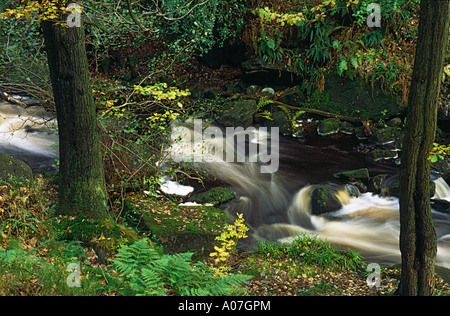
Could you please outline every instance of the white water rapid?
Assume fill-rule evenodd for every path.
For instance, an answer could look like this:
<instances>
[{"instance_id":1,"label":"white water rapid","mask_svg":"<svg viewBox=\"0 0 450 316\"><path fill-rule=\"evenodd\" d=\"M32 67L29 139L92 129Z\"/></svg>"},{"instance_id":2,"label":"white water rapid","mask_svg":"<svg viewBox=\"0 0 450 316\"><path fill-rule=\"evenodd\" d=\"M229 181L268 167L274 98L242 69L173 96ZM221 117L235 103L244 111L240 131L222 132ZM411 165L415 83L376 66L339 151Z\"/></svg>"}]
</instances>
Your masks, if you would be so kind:
<instances>
[{"instance_id":1,"label":"white water rapid","mask_svg":"<svg viewBox=\"0 0 450 316\"><path fill-rule=\"evenodd\" d=\"M338 136L344 138L320 137L314 142L304 139L280 139L280 169L274 174L264 174L260 172L259 163L243 162L226 162L217 155L212 159L203 163L197 163L197 167L205 169L216 177L219 183L231 186L237 193L239 198L227 204L225 210L231 218L238 212L243 213L247 223L251 228L250 238L244 240L241 246L249 250L254 249L259 240L289 242L302 233L314 235L335 245L360 252L369 262L388 264L400 262L399 239L399 200L395 197L383 197L370 193L364 193L356 197L351 197L344 191L338 191L337 196L343 206L337 211L319 216L311 214L311 194L316 185L336 181L332 176L334 172L367 167L372 177L378 174L387 174L391 177L398 177L398 168L392 164L375 164L358 150L360 143L352 141L352 136ZM432 211L438 237L437 264L450 269L450 212L440 211ZM437 178L436 182L436 193L433 198L450 201L450 188L442 178ZM175 142L170 153L177 155L178 161L186 148ZM259 137L250 133L249 140L253 141ZM204 142L200 146L204 149L212 145ZM228 140L212 139L212 144ZM186 156L192 155L190 151L185 151Z\"/></svg>"}]
</instances>

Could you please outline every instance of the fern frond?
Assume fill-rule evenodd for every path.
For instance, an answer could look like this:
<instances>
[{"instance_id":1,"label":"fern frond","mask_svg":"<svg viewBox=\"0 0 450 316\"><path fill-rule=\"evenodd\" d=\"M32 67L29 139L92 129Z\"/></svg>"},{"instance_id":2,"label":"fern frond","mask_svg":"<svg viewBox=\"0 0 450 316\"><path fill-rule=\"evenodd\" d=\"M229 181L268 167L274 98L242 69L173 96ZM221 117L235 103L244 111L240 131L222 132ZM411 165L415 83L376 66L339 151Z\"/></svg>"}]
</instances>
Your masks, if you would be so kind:
<instances>
[{"instance_id":1,"label":"fern frond","mask_svg":"<svg viewBox=\"0 0 450 316\"><path fill-rule=\"evenodd\" d=\"M151 248L148 243L146 237L140 240L129 246L123 246L119 249L118 253L113 261L114 266L117 268L120 273L128 274L132 275L147 265L151 261L161 258L154 248Z\"/></svg>"}]
</instances>

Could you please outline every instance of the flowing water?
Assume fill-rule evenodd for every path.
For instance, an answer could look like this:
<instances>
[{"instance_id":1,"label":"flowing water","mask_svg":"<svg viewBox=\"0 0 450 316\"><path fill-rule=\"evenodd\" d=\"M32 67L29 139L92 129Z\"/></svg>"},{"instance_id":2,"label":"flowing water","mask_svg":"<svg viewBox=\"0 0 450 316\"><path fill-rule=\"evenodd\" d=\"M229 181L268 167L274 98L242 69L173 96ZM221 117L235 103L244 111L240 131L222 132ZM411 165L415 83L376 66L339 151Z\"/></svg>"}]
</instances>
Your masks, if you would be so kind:
<instances>
[{"instance_id":1,"label":"flowing water","mask_svg":"<svg viewBox=\"0 0 450 316\"><path fill-rule=\"evenodd\" d=\"M335 183L333 173L341 171L367 167L371 176L386 174L393 179L398 178L399 168L390 162L376 163L367 158L367 146L350 135L339 135L323 137L310 133L306 138L281 138L279 146L280 165L277 173L265 174L260 172L259 163L237 163L225 162L219 158L203 163L198 163L199 167L206 169L220 181L233 188L238 193L238 199L228 204L225 209L230 216L234 216L236 212L243 213L247 223L251 226L250 237L244 240L240 246L248 250L255 249L257 242L263 240L289 242L302 233L314 235L337 246L352 249L361 253L372 262L388 264L400 262L399 239L399 200L395 197L383 197L370 193L364 193L357 197L352 197L344 191L336 191L343 207L337 211L321 216L311 215L311 194L316 184ZM438 246L437 263L450 269L450 217L448 213L432 211L438 236ZM443 179L439 177L436 181L436 193L434 198L450 200L450 188ZM199 147L212 148L210 143L227 142L225 138L204 141ZM171 150L180 155L186 148L175 142ZM249 134L250 142L258 139L258 135ZM187 138L188 142L193 139Z\"/></svg>"},{"instance_id":2,"label":"flowing water","mask_svg":"<svg viewBox=\"0 0 450 316\"><path fill-rule=\"evenodd\" d=\"M58 155L57 143L58 137L52 128L56 123L52 116L41 107L33 106L27 108L0 101L0 152L24 161L30 166L33 171L55 172L56 168L53 166Z\"/></svg>"},{"instance_id":3,"label":"flowing water","mask_svg":"<svg viewBox=\"0 0 450 316\"><path fill-rule=\"evenodd\" d=\"M238 193L238 199L226 205L226 210L231 217L237 212L244 213L247 224L251 227L250 238L244 240L242 247L254 250L259 240L265 240L289 242L301 233L311 234L328 241L335 245L359 251L371 262L384 263L393 263L401 261L398 243L399 235L399 200L394 197L385 198L365 192L358 197L350 197L345 191L336 191L343 207L335 212L321 216L311 215L311 193L317 184L334 183L333 173L341 171L367 167L371 176L386 174L392 178L398 177L398 167L390 163L376 163L367 158L367 145L350 135L339 135L323 137L310 132L307 137L294 138L282 136L279 143L279 167L276 173L261 173L260 163L248 162L227 162L216 156L204 163L198 163L199 167L206 169L222 183L231 187ZM0 102L0 152L25 161L36 171L55 171L54 164L58 154L56 145L58 137L49 126L55 123L49 114L37 107L24 108L4 102ZM450 269L450 213L433 211L433 216L438 236L438 246L437 263ZM434 197L450 201L450 188L442 178L435 179L436 193ZM189 155L189 146L185 147L176 142L171 148L170 153L184 154ZM256 129L250 137L250 142L262 143L268 140ZM208 141L216 144L226 142L225 138L215 138ZM201 151L205 143L198 145Z\"/></svg>"}]
</instances>

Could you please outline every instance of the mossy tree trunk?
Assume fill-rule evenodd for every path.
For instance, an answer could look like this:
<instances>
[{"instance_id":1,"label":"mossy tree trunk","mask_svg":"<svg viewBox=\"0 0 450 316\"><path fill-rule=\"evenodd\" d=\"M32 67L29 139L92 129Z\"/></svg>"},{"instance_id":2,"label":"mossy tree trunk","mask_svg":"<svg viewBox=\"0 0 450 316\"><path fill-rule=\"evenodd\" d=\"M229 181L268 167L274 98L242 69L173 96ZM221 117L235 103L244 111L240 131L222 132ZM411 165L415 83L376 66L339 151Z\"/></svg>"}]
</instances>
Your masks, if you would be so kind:
<instances>
[{"instance_id":1,"label":"mossy tree trunk","mask_svg":"<svg viewBox=\"0 0 450 316\"><path fill-rule=\"evenodd\" d=\"M74 215L83 215L89 218L103 218L107 216L107 209L105 185L99 139L99 129L90 80L85 45L84 29L82 26L65 28L50 21L43 21L42 25L57 115L59 136L60 164L59 203L57 214Z\"/></svg>"},{"instance_id":2,"label":"mossy tree trunk","mask_svg":"<svg viewBox=\"0 0 450 316\"><path fill-rule=\"evenodd\" d=\"M399 295L432 295L434 288L435 261L437 250L436 233L431 215L429 181L430 171L430 162L428 158L434 140L437 121L438 97L442 78L443 62L448 42L449 12L449 0L441 1L421 0L419 28L414 67L408 103L407 125L401 165L400 202L400 246L402 261L401 281L399 287Z\"/></svg>"}]
</instances>

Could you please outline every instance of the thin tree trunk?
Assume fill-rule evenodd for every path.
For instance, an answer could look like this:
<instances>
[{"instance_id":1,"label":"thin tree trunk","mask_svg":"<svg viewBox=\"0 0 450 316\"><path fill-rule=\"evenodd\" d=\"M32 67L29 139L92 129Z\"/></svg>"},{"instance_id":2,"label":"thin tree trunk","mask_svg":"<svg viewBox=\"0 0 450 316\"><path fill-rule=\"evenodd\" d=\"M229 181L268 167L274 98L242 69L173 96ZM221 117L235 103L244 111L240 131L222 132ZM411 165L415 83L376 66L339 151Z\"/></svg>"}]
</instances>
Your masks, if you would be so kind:
<instances>
[{"instance_id":1,"label":"thin tree trunk","mask_svg":"<svg viewBox=\"0 0 450 316\"><path fill-rule=\"evenodd\" d=\"M92 94L85 45L84 30L83 26L66 28L46 20L42 25L57 115L59 136L60 162L59 206L56 214L77 215L83 215L89 218L103 218L107 216L107 209L104 176L99 141L99 130L96 112L96 106Z\"/></svg>"},{"instance_id":2,"label":"thin tree trunk","mask_svg":"<svg viewBox=\"0 0 450 316\"><path fill-rule=\"evenodd\" d=\"M449 0L441 1L421 0L418 40L408 105L407 123L405 139L402 155L400 193L400 247L402 258L402 268L399 295L432 295L434 288L435 261L437 249L436 233L431 214L429 186L430 164L428 157L434 140L437 120L438 98L442 76L444 55L448 42L449 12Z\"/></svg>"}]
</instances>

